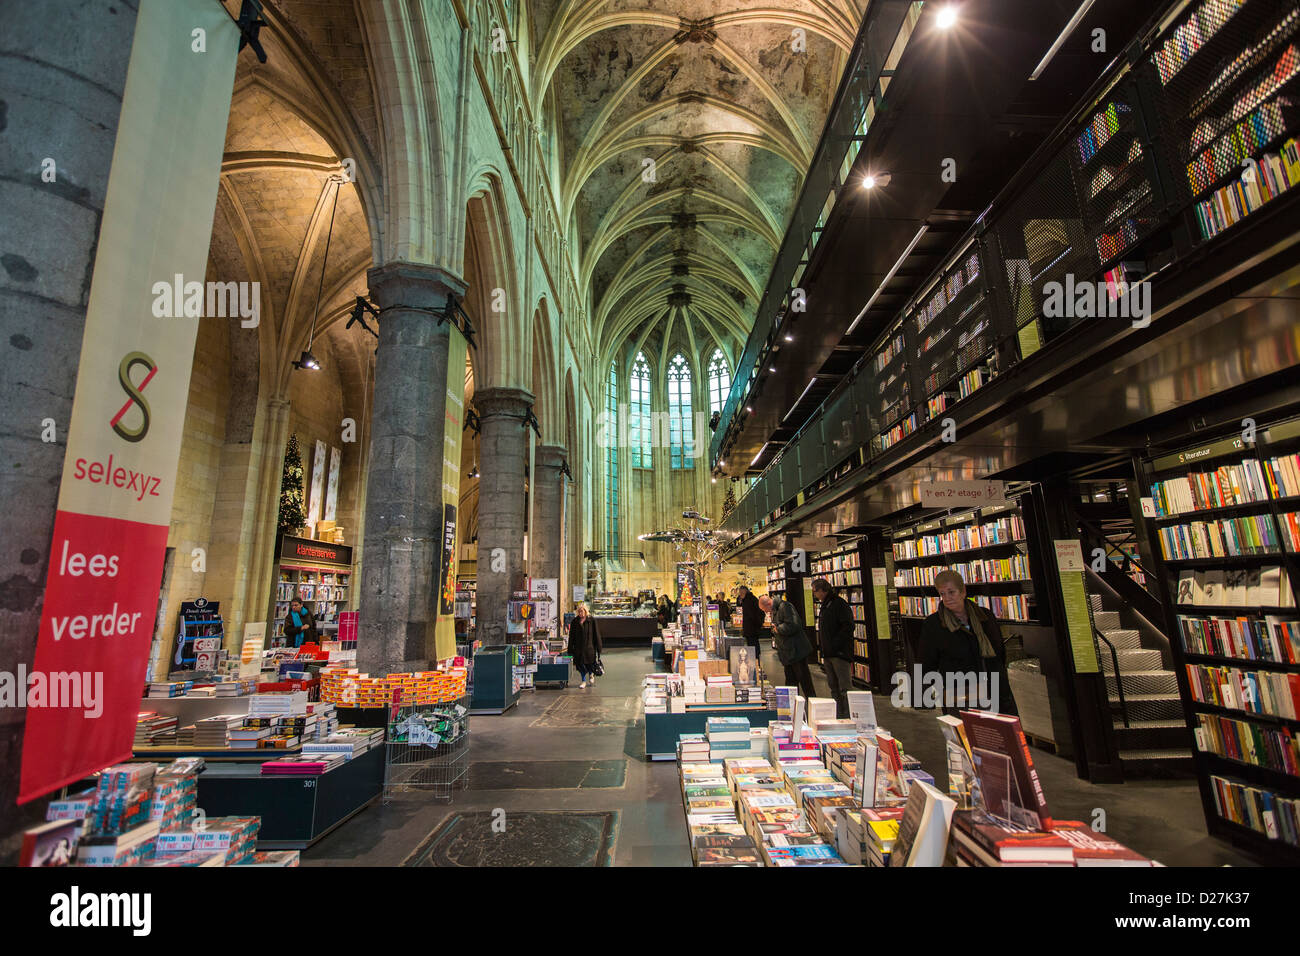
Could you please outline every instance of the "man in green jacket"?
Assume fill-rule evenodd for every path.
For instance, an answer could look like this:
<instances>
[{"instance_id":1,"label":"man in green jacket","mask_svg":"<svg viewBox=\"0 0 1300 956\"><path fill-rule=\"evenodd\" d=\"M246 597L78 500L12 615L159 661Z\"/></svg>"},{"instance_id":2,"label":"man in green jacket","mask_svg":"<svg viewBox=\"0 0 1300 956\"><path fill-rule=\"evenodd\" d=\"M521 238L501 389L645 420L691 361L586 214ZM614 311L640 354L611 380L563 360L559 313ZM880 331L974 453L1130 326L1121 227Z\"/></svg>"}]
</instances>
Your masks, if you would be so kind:
<instances>
[{"instance_id":1,"label":"man in green jacket","mask_svg":"<svg viewBox=\"0 0 1300 956\"><path fill-rule=\"evenodd\" d=\"M807 660L812 652L812 646L807 637L802 618L797 608L791 603L778 596L775 603L770 595L764 595L759 601L760 609L771 615L773 636L777 646L778 657L784 667L786 685L796 686L805 697L811 698L816 696Z\"/></svg>"}]
</instances>

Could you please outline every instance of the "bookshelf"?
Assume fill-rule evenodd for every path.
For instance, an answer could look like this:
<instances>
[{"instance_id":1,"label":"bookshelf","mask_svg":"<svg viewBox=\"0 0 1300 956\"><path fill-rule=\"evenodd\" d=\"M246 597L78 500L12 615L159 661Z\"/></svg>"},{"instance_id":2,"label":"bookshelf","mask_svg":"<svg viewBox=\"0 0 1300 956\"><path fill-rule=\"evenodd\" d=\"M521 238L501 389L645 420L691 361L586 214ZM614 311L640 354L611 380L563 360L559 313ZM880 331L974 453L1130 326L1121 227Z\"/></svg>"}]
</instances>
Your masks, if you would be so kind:
<instances>
[{"instance_id":1,"label":"bookshelf","mask_svg":"<svg viewBox=\"0 0 1300 956\"><path fill-rule=\"evenodd\" d=\"M353 576L351 547L285 535L281 542L279 564L277 568L271 631L275 640L283 639L282 624L289 611L290 602L297 595L314 616L318 635L323 636L337 634L340 614L351 606Z\"/></svg>"},{"instance_id":2,"label":"bookshelf","mask_svg":"<svg viewBox=\"0 0 1300 956\"><path fill-rule=\"evenodd\" d=\"M1168 595L1169 626L1187 723L1196 737L1195 761L1209 831L1265 853L1300 863L1300 834L1292 827L1300 812L1300 612L1297 606L1300 565L1294 503L1300 492L1300 418L1259 429L1253 442L1239 433L1145 460L1144 484L1150 495L1147 522Z\"/></svg>"},{"instance_id":3,"label":"bookshelf","mask_svg":"<svg viewBox=\"0 0 1300 956\"><path fill-rule=\"evenodd\" d=\"M1189 231L1199 242L1209 241L1249 217L1300 181L1300 158L1295 137L1300 125L1300 9L1282 0L1200 0L1158 38L1149 59L1159 116L1169 148L1169 173L1189 220Z\"/></svg>"},{"instance_id":4,"label":"bookshelf","mask_svg":"<svg viewBox=\"0 0 1300 956\"><path fill-rule=\"evenodd\" d=\"M825 578L849 604L854 618L854 657L851 665L852 681L855 686L871 688L871 670L876 656L871 651L871 630L868 623L873 615L873 605L868 587L869 581L864 582L863 558L860 542L856 541L832 550L814 555L810 562L811 578ZM822 604L814 597L814 629Z\"/></svg>"},{"instance_id":5,"label":"bookshelf","mask_svg":"<svg viewBox=\"0 0 1300 956\"><path fill-rule=\"evenodd\" d=\"M1003 622L1040 623L1031 604L1033 585L1030 573L1026 529L1019 505L1007 504L971 510L909 527L896 533L893 540L894 578L900 616L905 619L921 619L938 610L939 601L932 582L940 570L953 569L961 573L971 599L990 610Z\"/></svg>"},{"instance_id":6,"label":"bookshelf","mask_svg":"<svg viewBox=\"0 0 1300 956\"><path fill-rule=\"evenodd\" d=\"M919 298L909 317L913 339L913 370L918 379L917 412L922 422L942 418L959 402L990 381L994 374L993 354L995 339L987 286L978 245L973 241L958 253L952 265Z\"/></svg>"}]
</instances>

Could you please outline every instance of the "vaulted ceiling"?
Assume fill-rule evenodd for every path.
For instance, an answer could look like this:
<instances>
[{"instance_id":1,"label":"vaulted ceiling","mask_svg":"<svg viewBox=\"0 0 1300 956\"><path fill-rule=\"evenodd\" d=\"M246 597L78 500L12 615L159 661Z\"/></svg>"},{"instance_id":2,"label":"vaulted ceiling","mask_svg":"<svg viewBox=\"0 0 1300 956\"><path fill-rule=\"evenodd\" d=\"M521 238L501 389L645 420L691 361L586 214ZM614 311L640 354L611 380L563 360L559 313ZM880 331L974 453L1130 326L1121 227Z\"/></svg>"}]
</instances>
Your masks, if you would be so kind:
<instances>
[{"instance_id":1,"label":"vaulted ceiling","mask_svg":"<svg viewBox=\"0 0 1300 956\"><path fill-rule=\"evenodd\" d=\"M866 0L538 0L527 5L534 44L533 86L558 117L561 212L578 247L582 281L590 284L595 330L602 355L610 355L631 337L678 338L702 354L711 339L733 356L746 337L855 36Z\"/></svg>"}]
</instances>

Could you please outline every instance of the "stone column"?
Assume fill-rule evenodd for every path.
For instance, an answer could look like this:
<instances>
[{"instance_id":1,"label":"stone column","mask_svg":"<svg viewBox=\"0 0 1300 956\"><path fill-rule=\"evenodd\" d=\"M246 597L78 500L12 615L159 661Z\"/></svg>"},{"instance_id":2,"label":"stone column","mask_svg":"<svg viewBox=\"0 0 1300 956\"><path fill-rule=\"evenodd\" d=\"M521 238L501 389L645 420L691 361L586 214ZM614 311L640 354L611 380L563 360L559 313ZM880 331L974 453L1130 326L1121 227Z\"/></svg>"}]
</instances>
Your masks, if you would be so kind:
<instances>
[{"instance_id":1,"label":"stone column","mask_svg":"<svg viewBox=\"0 0 1300 956\"><path fill-rule=\"evenodd\" d=\"M526 410L535 397L527 391L514 388L493 388L476 391L473 402L481 421L480 450L480 479L476 625L477 637L487 646L507 643L507 618L510 593L524 588L523 541L526 528L525 479L530 431L524 424Z\"/></svg>"},{"instance_id":2,"label":"stone column","mask_svg":"<svg viewBox=\"0 0 1300 956\"><path fill-rule=\"evenodd\" d=\"M0 351L0 497L6 504L4 535L0 537L0 670L12 673L33 663L72 403L78 372L90 282L136 23L136 4L88 4L80 0L45 0L39 3L0 3L0 66L5 82L0 102L0 209L0 314L4 315ZM43 800L16 809L26 709L3 706L0 717L0 860L18 851L20 829L42 821ZM45 419L52 419L54 441L46 441Z\"/></svg>"},{"instance_id":3,"label":"stone column","mask_svg":"<svg viewBox=\"0 0 1300 956\"><path fill-rule=\"evenodd\" d=\"M544 445L538 448L535 459L535 475L532 485L535 494L533 534L530 538L531 575L536 578L555 578L559 584L565 538L565 529L563 519L565 491L568 482L560 472L567 458L567 451L560 446Z\"/></svg>"},{"instance_id":4,"label":"stone column","mask_svg":"<svg viewBox=\"0 0 1300 956\"><path fill-rule=\"evenodd\" d=\"M427 668L433 658L436 591L441 545L442 478L446 389L450 325L424 310L443 310L450 292L461 298L466 288L460 280L436 267L409 263L389 263L367 273L372 299L384 313L378 321L380 339L376 362L364 534L364 561L361 575L358 668L373 675Z\"/></svg>"}]
</instances>

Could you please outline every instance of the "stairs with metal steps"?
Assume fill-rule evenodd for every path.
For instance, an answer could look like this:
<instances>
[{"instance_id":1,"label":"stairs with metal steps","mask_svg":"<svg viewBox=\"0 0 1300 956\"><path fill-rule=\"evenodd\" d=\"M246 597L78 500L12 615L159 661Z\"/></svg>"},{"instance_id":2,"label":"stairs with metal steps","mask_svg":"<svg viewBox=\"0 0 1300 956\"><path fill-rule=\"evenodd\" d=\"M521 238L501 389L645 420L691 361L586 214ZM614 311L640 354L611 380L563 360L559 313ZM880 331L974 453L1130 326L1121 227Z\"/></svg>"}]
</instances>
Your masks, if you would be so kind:
<instances>
[{"instance_id":1,"label":"stairs with metal steps","mask_svg":"<svg viewBox=\"0 0 1300 956\"><path fill-rule=\"evenodd\" d=\"M1113 728L1120 757L1126 772L1139 774L1191 770L1191 734L1186 726L1175 673L1164 668L1161 649L1142 646L1140 630L1123 627L1120 610L1106 610L1102 594L1091 593L1089 599L1096 628L1115 646L1119 669L1104 642L1099 642L1099 655L1113 717ZM1122 682L1128 721L1126 726L1119 691Z\"/></svg>"}]
</instances>

